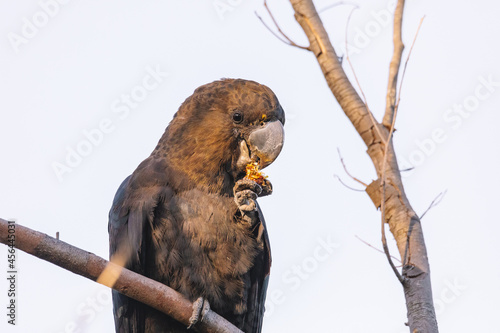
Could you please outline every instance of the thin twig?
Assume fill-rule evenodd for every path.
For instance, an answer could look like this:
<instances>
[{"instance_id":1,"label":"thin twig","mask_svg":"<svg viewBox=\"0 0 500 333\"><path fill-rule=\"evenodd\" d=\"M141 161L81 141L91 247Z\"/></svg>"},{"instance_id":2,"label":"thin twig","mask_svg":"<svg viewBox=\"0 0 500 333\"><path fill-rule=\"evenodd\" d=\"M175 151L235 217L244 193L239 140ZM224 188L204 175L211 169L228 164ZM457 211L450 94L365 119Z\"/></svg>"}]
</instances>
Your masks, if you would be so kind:
<instances>
[{"instance_id":1,"label":"thin twig","mask_svg":"<svg viewBox=\"0 0 500 333\"><path fill-rule=\"evenodd\" d=\"M359 236L355 235L355 237L366 245L379 252L385 254L385 252L377 248L366 241L360 238ZM391 255L392 258L401 263L400 259L399 259L396 257Z\"/></svg>"},{"instance_id":2,"label":"thin twig","mask_svg":"<svg viewBox=\"0 0 500 333\"><path fill-rule=\"evenodd\" d=\"M357 189L351 187L344 183L340 177L338 175L334 174L334 178L338 179L340 183L346 187L347 188L354 191L361 192L365 192L365 190Z\"/></svg>"},{"instance_id":3,"label":"thin twig","mask_svg":"<svg viewBox=\"0 0 500 333\"><path fill-rule=\"evenodd\" d=\"M348 29L351 17L353 13L358 7L354 7L351 11L346 22L345 37L346 59L350 67L354 77L357 85L363 97L364 103L371 121L380 139L384 144L386 143L380 131L378 126L378 122L375 120L373 115L367 103L367 99L361 86L353 66L349 56L348 44L347 39L348 41Z\"/></svg>"},{"instance_id":4,"label":"thin twig","mask_svg":"<svg viewBox=\"0 0 500 333\"><path fill-rule=\"evenodd\" d=\"M264 7L265 7L275 26L276 27L283 38L282 38L269 27L258 13L255 10L255 14L266 28L278 39L282 42L288 45L296 47L302 49L311 51L309 47L302 46L297 44L286 35L281 29L274 17L272 13L267 5L267 0L264 0Z\"/></svg>"},{"instance_id":5,"label":"thin twig","mask_svg":"<svg viewBox=\"0 0 500 333\"><path fill-rule=\"evenodd\" d=\"M351 175L347 168L345 164L339 148L337 148L338 153L339 157L344 169L347 174L348 175L354 180L366 187L368 186L368 185L357 178Z\"/></svg>"},{"instance_id":6,"label":"thin twig","mask_svg":"<svg viewBox=\"0 0 500 333\"><path fill-rule=\"evenodd\" d=\"M401 97L401 92L405 75L407 67L408 62L410 58L412 51L418 36L420 29L425 18L425 16L424 15L421 19L414 37L414 39L411 46L404 66L403 71L401 78L400 85L398 91L398 96L397 101L395 107L395 113L399 105Z\"/></svg>"},{"instance_id":7,"label":"thin twig","mask_svg":"<svg viewBox=\"0 0 500 333\"><path fill-rule=\"evenodd\" d=\"M318 9L318 13L321 13L325 11L334 7L336 7L342 5L349 5L357 7L355 8L359 8L359 7L356 3L343 1L339 1L341 2L334 3L327 6L319 10Z\"/></svg>"},{"instance_id":8,"label":"thin twig","mask_svg":"<svg viewBox=\"0 0 500 333\"><path fill-rule=\"evenodd\" d=\"M421 220L426 214L429 211L434 207L440 204L440 203L446 194L447 192L447 190L445 190L445 191L438 194L434 199L429 206L419 218Z\"/></svg>"},{"instance_id":9,"label":"thin twig","mask_svg":"<svg viewBox=\"0 0 500 333\"><path fill-rule=\"evenodd\" d=\"M267 4L267 0L264 0L264 6L266 9L274 24L283 37L290 43L292 44L290 45L298 46L295 42L290 39L281 29L274 17L274 16L271 11ZM309 48L305 47L300 47L305 49L309 50Z\"/></svg>"}]
</instances>

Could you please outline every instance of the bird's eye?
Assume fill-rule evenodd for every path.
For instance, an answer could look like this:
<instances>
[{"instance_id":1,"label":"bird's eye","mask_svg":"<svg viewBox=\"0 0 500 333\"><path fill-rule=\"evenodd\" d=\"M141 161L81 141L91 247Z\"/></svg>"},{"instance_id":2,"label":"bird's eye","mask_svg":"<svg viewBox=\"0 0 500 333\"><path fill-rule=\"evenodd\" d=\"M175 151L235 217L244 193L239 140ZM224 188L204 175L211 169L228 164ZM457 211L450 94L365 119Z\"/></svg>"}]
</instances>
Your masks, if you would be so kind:
<instances>
[{"instance_id":1,"label":"bird's eye","mask_svg":"<svg viewBox=\"0 0 500 333\"><path fill-rule=\"evenodd\" d=\"M243 114L237 111L233 113L232 117L234 122L237 123L241 123L243 120Z\"/></svg>"}]
</instances>

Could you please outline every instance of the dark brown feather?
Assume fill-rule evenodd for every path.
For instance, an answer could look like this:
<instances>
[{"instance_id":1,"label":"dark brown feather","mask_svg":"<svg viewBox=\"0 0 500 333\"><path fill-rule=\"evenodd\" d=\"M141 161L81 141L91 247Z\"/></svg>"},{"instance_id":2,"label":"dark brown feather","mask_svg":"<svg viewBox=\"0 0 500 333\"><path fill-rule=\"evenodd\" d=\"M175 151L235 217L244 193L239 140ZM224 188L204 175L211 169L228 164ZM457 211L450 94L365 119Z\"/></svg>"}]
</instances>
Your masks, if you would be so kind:
<instances>
[{"instance_id":1,"label":"dark brown feather","mask_svg":"<svg viewBox=\"0 0 500 333\"><path fill-rule=\"evenodd\" d=\"M183 103L152 153L119 188L109 215L110 255L124 248L131 254L126 267L172 287L193 301L199 297L207 298L212 309L246 332L260 332L264 310L264 303L271 260L269 242L262 213L259 208L259 223L251 229L241 221L241 215L233 197L233 188L236 181L244 176L244 170L237 169L235 162L239 155L239 140L259 124L263 116L284 122L284 113L276 97L270 89L253 81L224 79L200 87ZM185 332L186 328L163 314L115 292L113 297L116 332ZM236 109L243 113L244 121L236 126L230 117Z\"/></svg>"}]
</instances>

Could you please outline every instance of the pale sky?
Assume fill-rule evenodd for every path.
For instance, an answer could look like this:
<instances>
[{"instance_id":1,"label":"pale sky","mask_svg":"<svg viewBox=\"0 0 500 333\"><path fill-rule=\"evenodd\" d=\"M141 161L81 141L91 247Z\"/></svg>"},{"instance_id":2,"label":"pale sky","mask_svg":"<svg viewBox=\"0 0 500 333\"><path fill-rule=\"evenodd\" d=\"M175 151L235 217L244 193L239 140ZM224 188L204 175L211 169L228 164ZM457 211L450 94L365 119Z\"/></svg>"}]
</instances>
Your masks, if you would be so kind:
<instances>
[{"instance_id":1,"label":"pale sky","mask_svg":"<svg viewBox=\"0 0 500 333\"><path fill-rule=\"evenodd\" d=\"M107 259L108 255L107 213L119 184L150 154L180 104L200 85L225 77L252 79L269 86L277 95L287 115L285 146L277 161L265 171L274 185L274 195L259 200L267 221L273 256L264 332L407 332L404 295L383 254L365 245L357 237L380 249L380 216L365 193L351 191L334 179L335 174L352 187L362 188L345 174L336 151L339 147L351 174L369 184L376 176L363 144L331 94L312 53L280 43L257 19L254 10L271 24L262 2L237 0L175 1L86 1L77 0L1 1L0 6L0 73L1 110L0 218L15 218L18 223L51 235ZM500 140L498 105L500 101L499 5L491 1L407 1L403 26L406 55L421 17L426 16L408 65L394 139L399 161L405 167L416 167L405 174L404 185L413 208L421 215L439 193L448 190L444 200L421 220L428 251L438 323L442 332L498 332L500 286L498 201L500 150L494 148ZM8 280L0 278L0 332L112 332L113 322L109 290L51 264L18 251L17 326L7 324ZM348 30L350 57L372 112L379 121L383 114L389 62L392 51L392 0L359 0ZM346 4L320 13L338 55L345 54L346 19L352 7ZM298 44L308 44L288 1L268 1L282 29ZM0 268L7 276L7 248L0 245ZM327 7L332 1L315 1L318 9ZM389 233L392 252L396 255L393 239Z\"/></svg>"}]
</instances>

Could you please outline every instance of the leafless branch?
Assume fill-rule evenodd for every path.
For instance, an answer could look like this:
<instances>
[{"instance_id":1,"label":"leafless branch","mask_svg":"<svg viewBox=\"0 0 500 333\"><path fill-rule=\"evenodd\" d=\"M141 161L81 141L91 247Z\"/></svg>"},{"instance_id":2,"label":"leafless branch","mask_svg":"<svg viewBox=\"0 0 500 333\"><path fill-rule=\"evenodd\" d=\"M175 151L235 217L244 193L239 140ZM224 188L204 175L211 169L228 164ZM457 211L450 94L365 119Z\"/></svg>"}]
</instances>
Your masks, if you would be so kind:
<instances>
[{"instance_id":1,"label":"leafless branch","mask_svg":"<svg viewBox=\"0 0 500 333\"><path fill-rule=\"evenodd\" d=\"M383 180L382 184L381 207L382 222L381 227L382 243L384 251L391 268L401 284L405 284L405 280L394 264L391 258L393 257L390 253L387 243L387 241L385 233L385 183ZM385 178L385 173L384 176Z\"/></svg>"},{"instance_id":2,"label":"leafless branch","mask_svg":"<svg viewBox=\"0 0 500 333\"><path fill-rule=\"evenodd\" d=\"M351 17L354 12L359 7L353 7L350 12L346 23L345 34L345 43L346 55L346 59L350 67L358 87L363 97L364 102L367 108L368 108L367 98L366 97L358 79L355 71L351 61L350 60L348 46L348 29Z\"/></svg>"},{"instance_id":3,"label":"leafless branch","mask_svg":"<svg viewBox=\"0 0 500 333\"><path fill-rule=\"evenodd\" d=\"M166 314L187 326L190 324L189 320L193 312L193 304L180 293L158 282L131 271L88 252L39 232L15 223L15 232L9 232L8 221L0 219L0 242L10 246L8 235L15 235L14 247L46 261L50 262L65 269L94 281L96 281L104 270L115 275L116 279L106 279L98 281L105 285L106 281L110 283L116 281L108 286L129 297L141 302ZM193 328L197 332L217 333L215 332L243 333L225 319L214 312L209 310Z\"/></svg>"},{"instance_id":4,"label":"leafless branch","mask_svg":"<svg viewBox=\"0 0 500 333\"><path fill-rule=\"evenodd\" d=\"M334 176L342 185L351 190L359 192L364 192L365 190L360 189L356 189L352 187L351 187L344 183L340 177L338 175L334 174Z\"/></svg>"},{"instance_id":5,"label":"leafless branch","mask_svg":"<svg viewBox=\"0 0 500 333\"><path fill-rule=\"evenodd\" d=\"M351 175L347 168L345 164L339 148L337 148L338 153L339 157L344 169L347 174L348 175L354 180L366 187L368 186L368 185L357 178ZM364 191L363 189L362 191Z\"/></svg>"},{"instance_id":6,"label":"leafless branch","mask_svg":"<svg viewBox=\"0 0 500 333\"><path fill-rule=\"evenodd\" d=\"M399 281L404 284L405 280L393 263L389 250L385 233L386 213L385 215L386 187L386 170L388 151L394 129L395 122L397 114L397 108L395 108L390 129L389 134L386 141L384 149L381 179L380 185L381 187L381 230L382 242L383 248L389 263Z\"/></svg>"},{"instance_id":7,"label":"leafless branch","mask_svg":"<svg viewBox=\"0 0 500 333\"><path fill-rule=\"evenodd\" d=\"M387 244L385 233L385 228L386 218L385 214L386 184L386 173L387 157L389 146L395 127L395 123L397 115L401 94L402 85L408 62L414 45L424 18L424 16L421 20L405 63L400 83L398 98L396 104L391 109L388 116L391 120L390 129L385 145L384 150L381 179L381 213L382 217L381 222L381 230L383 247L390 265L399 281L403 284L405 280L399 272L392 261ZM400 43L401 37L401 24L404 4L404 0L399 0L396 9L394 21L395 21L395 29L394 34L400 36L394 38L395 48L396 49L398 43ZM396 59L398 69L401 59L401 55L399 55L399 60ZM390 73L392 70L393 63L391 60ZM398 31L396 22L399 22L399 31ZM397 81L397 70L394 75ZM402 47L402 41L399 47ZM388 92L388 99L389 97L389 90ZM390 90L391 86L387 89Z\"/></svg>"},{"instance_id":8,"label":"leafless branch","mask_svg":"<svg viewBox=\"0 0 500 333\"><path fill-rule=\"evenodd\" d=\"M425 18L425 16L421 18L421 19L414 37L414 39L410 48L407 58L405 62L401 79L399 89L397 101L395 107L395 113L399 105L401 97L402 86L403 84L406 71L408 62L412 53L413 48L416 42L420 29Z\"/></svg>"},{"instance_id":9,"label":"leafless branch","mask_svg":"<svg viewBox=\"0 0 500 333\"><path fill-rule=\"evenodd\" d=\"M402 185L402 180L391 138L394 131L394 121L390 122L392 128L385 127L374 119L362 99L345 73L312 0L290 0L293 8L295 18L304 31L309 40L311 51L314 54L331 91L367 147L367 151L377 172L378 178L368 186L366 191L377 208L381 208L383 214L382 225L387 222L395 239L401 259L404 262L401 273L396 269L388 252L385 237L385 227L382 231L387 258L400 281L404 275L403 287L406 303L410 331L437 333L438 330L432 295L432 288L428 258L421 223L410 204ZM380 199L384 191L384 200ZM398 102L393 109L397 110ZM393 118L397 118L395 112Z\"/></svg>"},{"instance_id":10,"label":"leafless branch","mask_svg":"<svg viewBox=\"0 0 500 333\"><path fill-rule=\"evenodd\" d=\"M402 0L397 2L394 17L393 40L394 50L393 48L393 53L389 68L389 75L386 99L386 106L382 124L388 129L392 123L396 101L396 97L397 91L396 91L398 76L404 45L402 39L402 22L404 6L404 0Z\"/></svg>"},{"instance_id":11,"label":"leafless branch","mask_svg":"<svg viewBox=\"0 0 500 333\"><path fill-rule=\"evenodd\" d=\"M375 250L383 254L385 254L385 252L384 251L377 248L371 244L364 240L359 237L360 236L355 235L355 237L366 245ZM396 257L391 255L392 258L397 261L401 263L401 261Z\"/></svg>"},{"instance_id":12,"label":"leafless branch","mask_svg":"<svg viewBox=\"0 0 500 333\"><path fill-rule=\"evenodd\" d=\"M381 170L380 184L381 188L381 235L383 248L389 263L399 281L404 284L405 280L393 263L389 250L385 233L386 213L385 207L386 195L386 171L387 167L388 151L392 137L394 131L398 108L394 106L394 111L392 115L389 133L384 146L383 160ZM401 22L403 13L404 0L399 0L396 8L394 20L396 22ZM401 39L401 27L399 27L399 39ZM395 26L394 35L398 34L395 22ZM393 42L398 43L398 38L395 37Z\"/></svg>"},{"instance_id":13,"label":"leafless branch","mask_svg":"<svg viewBox=\"0 0 500 333\"><path fill-rule=\"evenodd\" d=\"M334 3L327 6L319 10L318 9L318 13L321 13L329 9L342 5L349 5L353 6L357 8L359 8L359 7L356 3L343 1L339 1L339 2Z\"/></svg>"},{"instance_id":14,"label":"leafless branch","mask_svg":"<svg viewBox=\"0 0 500 333\"><path fill-rule=\"evenodd\" d=\"M260 15L255 11L255 14L266 28L278 39L284 43L291 46L306 50L310 50L310 48L308 47L302 46L297 44L286 35L282 30L275 19L267 4L267 0L264 0L264 6L272 20L273 23L278 30L282 37L281 37L276 33L268 26Z\"/></svg>"},{"instance_id":15,"label":"leafless branch","mask_svg":"<svg viewBox=\"0 0 500 333\"><path fill-rule=\"evenodd\" d=\"M381 180L381 216L382 214L381 223L381 230L383 247L390 265L399 281L403 284L405 280L396 268L391 259L391 255L390 255L385 234L385 222L386 224L385 207L386 173L387 155L390 141L391 141L395 126L396 119L400 101L402 85L408 62L419 31L424 18L422 18L419 25L414 39L404 66L403 72L400 83L398 98L396 103L392 110L390 117L392 118L389 134L385 144L384 150ZM397 14L402 15L403 11L401 7L400 11L395 13L395 22L398 21ZM404 5L404 0L399 0L397 6ZM400 17L399 20L403 20Z\"/></svg>"},{"instance_id":16,"label":"leafless branch","mask_svg":"<svg viewBox=\"0 0 500 333\"><path fill-rule=\"evenodd\" d=\"M421 215L419 218L422 219L426 214L428 212L434 207L440 204L447 192L447 190L444 190L446 191L440 193L436 196L428 207Z\"/></svg>"}]
</instances>

